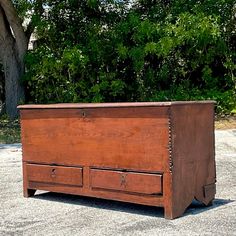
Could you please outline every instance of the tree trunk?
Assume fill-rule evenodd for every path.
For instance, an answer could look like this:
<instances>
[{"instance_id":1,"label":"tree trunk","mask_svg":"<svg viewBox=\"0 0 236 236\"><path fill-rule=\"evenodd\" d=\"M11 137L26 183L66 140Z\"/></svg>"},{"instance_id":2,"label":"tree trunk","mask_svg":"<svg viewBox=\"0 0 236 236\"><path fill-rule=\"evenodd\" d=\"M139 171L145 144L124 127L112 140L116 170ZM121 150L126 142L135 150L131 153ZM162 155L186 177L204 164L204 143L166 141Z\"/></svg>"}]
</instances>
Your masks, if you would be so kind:
<instances>
[{"instance_id":1,"label":"tree trunk","mask_svg":"<svg viewBox=\"0 0 236 236\"><path fill-rule=\"evenodd\" d=\"M17 106L20 102L24 102L24 88L20 81L21 78L24 73L24 56L27 50L28 40L24 34L22 26L19 23L18 17L14 15L14 10L11 1L0 1L0 59L3 65L4 72L5 76L5 88L6 108L6 112L9 116L12 119L16 118L18 114Z\"/></svg>"},{"instance_id":2,"label":"tree trunk","mask_svg":"<svg viewBox=\"0 0 236 236\"><path fill-rule=\"evenodd\" d=\"M3 58L3 63L5 78L5 90L6 108L6 112L11 119L13 119L17 117L18 116L17 105L24 102L24 88L20 80L24 72L24 66L23 62L20 63L16 57L17 53L15 51L14 47L14 43L8 47Z\"/></svg>"}]
</instances>

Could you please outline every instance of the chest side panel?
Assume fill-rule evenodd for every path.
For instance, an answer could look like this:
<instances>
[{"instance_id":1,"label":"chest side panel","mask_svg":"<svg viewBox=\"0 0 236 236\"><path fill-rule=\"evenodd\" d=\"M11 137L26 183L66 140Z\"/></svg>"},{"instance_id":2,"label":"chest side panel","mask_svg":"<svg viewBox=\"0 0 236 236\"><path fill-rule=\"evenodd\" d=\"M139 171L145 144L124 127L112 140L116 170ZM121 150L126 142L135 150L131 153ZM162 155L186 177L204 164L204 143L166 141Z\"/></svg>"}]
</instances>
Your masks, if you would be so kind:
<instances>
[{"instance_id":1,"label":"chest side panel","mask_svg":"<svg viewBox=\"0 0 236 236\"><path fill-rule=\"evenodd\" d=\"M175 207L174 212L175 215L179 215L183 213L186 207L191 203L194 198L206 204L214 198L215 190L215 177L216 179L214 144L214 105L210 103L208 104L202 104L175 106L171 107L172 139L172 153L173 165L172 169L173 181L173 196L174 194L173 202Z\"/></svg>"}]
</instances>

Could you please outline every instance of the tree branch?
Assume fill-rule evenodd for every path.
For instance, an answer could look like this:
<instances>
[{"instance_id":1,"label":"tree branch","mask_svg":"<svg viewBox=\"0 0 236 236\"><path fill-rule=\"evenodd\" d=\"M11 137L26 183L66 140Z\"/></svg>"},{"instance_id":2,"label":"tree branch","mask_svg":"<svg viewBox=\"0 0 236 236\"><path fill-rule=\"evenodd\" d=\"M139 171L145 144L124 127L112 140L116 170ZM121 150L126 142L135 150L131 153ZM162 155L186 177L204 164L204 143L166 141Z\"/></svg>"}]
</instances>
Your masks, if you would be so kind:
<instances>
[{"instance_id":1,"label":"tree branch","mask_svg":"<svg viewBox=\"0 0 236 236\"><path fill-rule=\"evenodd\" d=\"M10 26L12 30L16 41L16 45L18 50L18 52L20 59L22 59L28 46L28 39L27 39L22 25L21 20L17 14L17 13L13 5L11 0L0 0L0 5L4 11L5 15Z\"/></svg>"},{"instance_id":2,"label":"tree branch","mask_svg":"<svg viewBox=\"0 0 236 236\"><path fill-rule=\"evenodd\" d=\"M3 32L5 32L4 21L4 13L2 8L0 4L0 48L3 42L5 33Z\"/></svg>"},{"instance_id":3,"label":"tree branch","mask_svg":"<svg viewBox=\"0 0 236 236\"><path fill-rule=\"evenodd\" d=\"M4 42L5 34L4 19L4 13L2 8L0 4L0 62L3 58L3 52L4 54L3 50L4 44L3 46Z\"/></svg>"},{"instance_id":4,"label":"tree branch","mask_svg":"<svg viewBox=\"0 0 236 236\"><path fill-rule=\"evenodd\" d=\"M6 28L5 19L5 15L3 10L0 4L0 41L2 44L1 40L2 42L6 37L6 33L7 35L6 30L7 32Z\"/></svg>"},{"instance_id":5,"label":"tree branch","mask_svg":"<svg viewBox=\"0 0 236 236\"><path fill-rule=\"evenodd\" d=\"M6 16L0 4L0 58L4 59L3 58L5 53L6 45L7 47L6 43L10 41L8 40L13 40L11 30L6 18Z\"/></svg>"}]
</instances>

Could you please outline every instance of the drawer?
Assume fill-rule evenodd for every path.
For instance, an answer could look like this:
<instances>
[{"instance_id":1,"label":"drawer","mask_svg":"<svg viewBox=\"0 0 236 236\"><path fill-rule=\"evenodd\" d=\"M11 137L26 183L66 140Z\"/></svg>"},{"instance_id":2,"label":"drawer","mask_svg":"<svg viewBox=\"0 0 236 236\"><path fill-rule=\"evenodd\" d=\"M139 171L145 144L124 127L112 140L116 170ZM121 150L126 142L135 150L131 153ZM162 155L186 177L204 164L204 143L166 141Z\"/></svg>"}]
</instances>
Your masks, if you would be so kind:
<instances>
[{"instance_id":1,"label":"drawer","mask_svg":"<svg viewBox=\"0 0 236 236\"><path fill-rule=\"evenodd\" d=\"M26 168L27 172L27 177L29 182L37 182L63 185L78 186L82 187L83 183L82 168L67 167L61 166L38 165L35 164L27 164Z\"/></svg>"},{"instance_id":2,"label":"drawer","mask_svg":"<svg viewBox=\"0 0 236 236\"><path fill-rule=\"evenodd\" d=\"M145 194L151 195L158 194L156 195L162 194L162 175L157 174L153 174L133 172L127 172L108 170L94 169L90 169L90 184L92 188L97 189L128 192L132 193Z\"/></svg>"}]
</instances>

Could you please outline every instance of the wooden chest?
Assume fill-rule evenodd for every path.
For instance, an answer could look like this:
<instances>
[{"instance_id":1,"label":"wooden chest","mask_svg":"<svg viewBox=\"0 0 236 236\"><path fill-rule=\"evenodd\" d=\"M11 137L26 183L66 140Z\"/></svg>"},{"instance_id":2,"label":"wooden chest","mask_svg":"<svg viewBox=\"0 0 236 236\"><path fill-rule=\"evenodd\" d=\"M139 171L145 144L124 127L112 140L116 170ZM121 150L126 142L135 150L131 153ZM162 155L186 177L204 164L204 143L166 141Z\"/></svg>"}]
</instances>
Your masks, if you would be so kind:
<instances>
[{"instance_id":1,"label":"wooden chest","mask_svg":"<svg viewBox=\"0 0 236 236\"><path fill-rule=\"evenodd\" d=\"M164 207L165 213L165 218L171 219L181 216L194 198L202 202L206 205L210 204L214 198L216 177L214 151L214 102L210 101L200 102L126 103L80 104L28 105L20 106L23 153L23 173L24 193L25 197L33 196L36 190L42 190L103 198L154 206Z\"/></svg>"}]
</instances>

